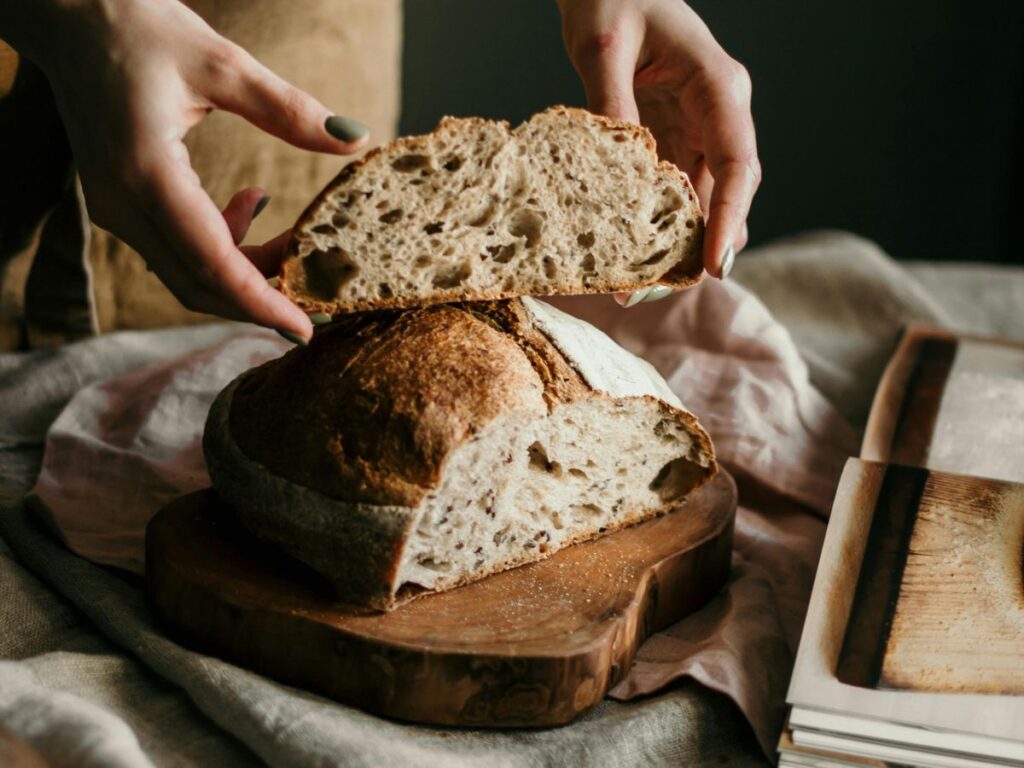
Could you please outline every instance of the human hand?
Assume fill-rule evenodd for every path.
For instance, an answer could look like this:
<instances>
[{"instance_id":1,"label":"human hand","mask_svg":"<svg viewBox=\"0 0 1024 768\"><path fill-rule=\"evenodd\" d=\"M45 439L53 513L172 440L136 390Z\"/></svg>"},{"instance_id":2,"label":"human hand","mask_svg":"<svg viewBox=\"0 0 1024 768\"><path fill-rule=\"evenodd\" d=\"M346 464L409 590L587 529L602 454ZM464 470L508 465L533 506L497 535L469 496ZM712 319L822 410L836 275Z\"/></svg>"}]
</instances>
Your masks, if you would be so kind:
<instances>
[{"instance_id":1,"label":"human hand","mask_svg":"<svg viewBox=\"0 0 1024 768\"><path fill-rule=\"evenodd\" d=\"M48 76L69 138L91 219L135 248L185 307L234 319L249 320L307 338L312 328L306 315L267 283L264 275L276 272L282 249L273 245L247 250L252 260L237 247L263 191L253 188L237 194L222 216L204 190L191 166L183 138L213 108L233 111L267 132L303 149L338 154L352 153L363 144L368 130L358 122L335 116L314 98L283 81L236 45L217 34L200 17L176 0L36 0L51 11L48 33L61 43L27 45L30 55Z\"/></svg>"},{"instance_id":2,"label":"human hand","mask_svg":"<svg viewBox=\"0 0 1024 768\"><path fill-rule=\"evenodd\" d=\"M708 273L724 279L731 269L736 252L747 243L746 219L761 176L750 104L752 83L745 69L721 48L701 19L682 0L559 0L566 49L584 84L589 108L596 113L646 125L653 133L661 155L687 173L698 195L706 220L702 259ZM669 294L663 286L653 287L648 299ZM638 303L635 293L630 303Z\"/></svg>"}]
</instances>

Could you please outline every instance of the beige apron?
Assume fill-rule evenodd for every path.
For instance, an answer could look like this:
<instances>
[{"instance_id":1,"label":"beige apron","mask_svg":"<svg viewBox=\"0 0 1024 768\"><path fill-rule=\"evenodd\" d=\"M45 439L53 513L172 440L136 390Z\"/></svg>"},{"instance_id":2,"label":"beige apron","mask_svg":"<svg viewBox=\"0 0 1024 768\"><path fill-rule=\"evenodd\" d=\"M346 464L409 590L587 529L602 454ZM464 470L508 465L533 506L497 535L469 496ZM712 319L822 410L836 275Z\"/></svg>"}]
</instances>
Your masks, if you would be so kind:
<instances>
[{"instance_id":1,"label":"beige apron","mask_svg":"<svg viewBox=\"0 0 1024 768\"><path fill-rule=\"evenodd\" d=\"M0 43L0 349L48 346L110 330L163 327L204 321L210 318L184 310L127 245L88 222L62 129L45 80L37 70ZM281 76L314 95L335 113L351 116L371 126L373 144L392 138L398 121L401 24L400 0L305 0L286 3L272 0L194 0L188 3L220 33L239 44ZM215 203L222 208L239 188L255 185L263 186L273 199L251 228L247 242L263 242L291 225L314 194L347 162L345 158L302 151L258 130L234 115L215 111L185 138L194 167Z\"/></svg>"}]
</instances>

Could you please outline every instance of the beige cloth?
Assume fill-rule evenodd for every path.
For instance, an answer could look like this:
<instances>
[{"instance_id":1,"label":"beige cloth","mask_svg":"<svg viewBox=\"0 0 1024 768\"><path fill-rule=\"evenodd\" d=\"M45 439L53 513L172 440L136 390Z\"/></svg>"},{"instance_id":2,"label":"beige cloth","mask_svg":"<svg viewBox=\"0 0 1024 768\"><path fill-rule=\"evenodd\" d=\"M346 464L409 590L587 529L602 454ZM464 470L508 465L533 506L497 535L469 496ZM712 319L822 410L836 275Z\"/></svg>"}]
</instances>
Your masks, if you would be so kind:
<instances>
[{"instance_id":1,"label":"beige cloth","mask_svg":"<svg viewBox=\"0 0 1024 768\"><path fill-rule=\"evenodd\" d=\"M807 370L787 331L772 318L757 298L737 284L706 280L695 288L660 302L623 311L605 296L554 299L564 309L586 318L653 364L710 432L720 461L736 474L747 494L738 511L733 575L727 592L699 614L655 635L643 648L629 676L610 693L614 698L631 699L658 691L679 678L690 677L732 698L748 718L766 753L773 749L782 720L782 703L810 583L835 485L846 458L858 449L857 435L809 383ZM144 530L151 516L171 499L209 484L200 446L206 414L215 395L240 372L280 355L290 346L272 332L248 326L227 326L223 342L80 389L48 431L42 470L31 498L73 551L87 559L144 574Z\"/></svg>"},{"instance_id":2,"label":"beige cloth","mask_svg":"<svg viewBox=\"0 0 1024 768\"><path fill-rule=\"evenodd\" d=\"M11 417L0 421L0 534L18 557L0 543L0 655L13 661L0 665L0 723L32 729L32 744L57 765L70 753L81 766L249 765L259 758L274 765L423 766L740 766L767 765L733 703L685 680L660 694L621 703L608 699L578 722L562 728L507 732L432 729L385 721L269 681L171 643L149 620L137 582L71 555L16 503L35 478L45 431L74 393L83 387L223 340L223 325L188 330L114 334L45 353L0 356L0 412ZM865 241L842 234L818 234L743 254L735 271L747 286L770 274L801 272L799 281L778 280L759 296L777 317L788 313L787 329L808 364L811 380L832 403L853 395L859 403L874 389L878 372L871 361L884 359L905 321L927 321L967 331L1024 338L1024 270L989 266L896 265ZM767 529L744 525L739 561L757 565L759 558L779 560L773 549L790 547L791 515L822 525L778 498L754 495L748 483L741 490L742 504L772 511ZM803 556L761 581L751 610L797 616L811 580ZM701 621L731 624L739 650L745 640L731 615L747 610L727 596L696 617L689 633L646 644L640 652L647 664L700 645ZM751 674L786 676L787 669L758 669L757 654L750 656ZM32 722L20 716L30 705L40 720ZM780 409L782 402L768 398L764 409ZM124 738L124 724L134 733L138 744ZM932 310L917 301L924 292ZM771 584L781 585L771 599Z\"/></svg>"},{"instance_id":3,"label":"beige cloth","mask_svg":"<svg viewBox=\"0 0 1024 768\"><path fill-rule=\"evenodd\" d=\"M61 130L45 81L29 64L17 63L9 48L0 45L0 164L24 163L44 187L38 195L22 200L18 185L0 185L0 200L7 212L0 213L0 349L15 348L21 341L20 326L27 321L29 346L46 346L108 330L163 327L211 320L184 309L129 247L102 229L77 221L75 211L82 203L77 187L69 180ZM284 4L275 0L192 0L188 3L224 36L240 44L279 75L315 96L334 112L359 119L371 128L372 144L393 138L399 114L401 7L399 0L304 0ZM241 187L263 186L273 200L253 225L247 242L262 242L290 226L315 194L349 159L301 151L259 130L237 116L216 111L190 132L185 141L193 165L214 202L222 208ZM29 230L5 244L5 224ZM15 89L14 66L23 86ZM4 114L11 116L9 130L5 130ZM55 221L53 211L67 211Z\"/></svg>"}]
</instances>

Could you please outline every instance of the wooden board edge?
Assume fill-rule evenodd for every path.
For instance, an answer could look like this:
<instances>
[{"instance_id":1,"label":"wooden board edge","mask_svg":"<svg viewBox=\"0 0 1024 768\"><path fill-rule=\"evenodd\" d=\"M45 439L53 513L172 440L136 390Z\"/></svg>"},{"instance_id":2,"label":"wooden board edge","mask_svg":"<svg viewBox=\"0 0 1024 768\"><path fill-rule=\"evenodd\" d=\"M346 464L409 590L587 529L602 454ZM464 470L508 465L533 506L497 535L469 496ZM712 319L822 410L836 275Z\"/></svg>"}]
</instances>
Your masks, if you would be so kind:
<instances>
[{"instance_id":1,"label":"wooden board edge","mask_svg":"<svg viewBox=\"0 0 1024 768\"><path fill-rule=\"evenodd\" d=\"M285 621L295 650L283 665L279 649L261 642L260 626L271 618L280 624L282 614L264 611L258 606L223 605L184 573L165 570L170 564L150 555L159 544L159 525L147 539L147 562L160 565L147 568L146 599L161 627L176 641L257 671L285 683L306 688L373 713L401 720L439 725L499 728L543 727L567 724L602 700L608 691L628 673L640 641L704 605L723 588L730 572L736 503L698 545L649 565L634 600L600 638L567 657L533 657L525 667L523 659L487 654L449 654L440 660L424 659L420 651L395 645L383 651L363 638L294 617ZM688 602L679 600L679 578L704 565L712 573ZM449 681L430 697L405 695L440 670L434 678ZM580 680L572 691L552 689L544 680ZM330 667L302 663L302 657L332 660ZM467 680L476 693L466 697ZM201 613L202 624L189 620ZM353 685L359 669L361 684Z\"/></svg>"}]
</instances>

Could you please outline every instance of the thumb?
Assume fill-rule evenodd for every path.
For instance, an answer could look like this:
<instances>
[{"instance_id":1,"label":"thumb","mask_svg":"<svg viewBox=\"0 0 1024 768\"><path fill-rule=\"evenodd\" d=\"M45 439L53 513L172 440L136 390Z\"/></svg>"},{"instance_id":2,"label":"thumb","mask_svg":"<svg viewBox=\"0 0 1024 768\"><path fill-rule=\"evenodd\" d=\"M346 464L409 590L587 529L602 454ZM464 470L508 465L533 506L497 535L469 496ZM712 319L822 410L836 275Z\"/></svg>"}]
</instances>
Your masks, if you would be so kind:
<instances>
[{"instance_id":1,"label":"thumb","mask_svg":"<svg viewBox=\"0 0 1024 768\"><path fill-rule=\"evenodd\" d=\"M335 115L315 98L284 80L259 62L242 48L233 45L230 66L223 68L231 72L231 76L219 78L205 89L205 94L216 107L239 115L263 130L297 147L314 151L337 154L349 154L361 148L369 134L369 129L357 120Z\"/></svg>"},{"instance_id":2,"label":"thumb","mask_svg":"<svg viewBox=\"0 0 1024 768\"><path fill-rule=\"evenodd\" d=\"M639 115L634 94L633 80L641 42L639 35L624 31L615 33L596 33L581 48L574 58L574 63L581 77L587 96L588 107L592 112L628 122L639 123Z\"/></svg>"}]
</instances>

